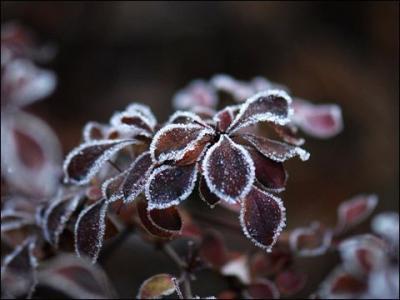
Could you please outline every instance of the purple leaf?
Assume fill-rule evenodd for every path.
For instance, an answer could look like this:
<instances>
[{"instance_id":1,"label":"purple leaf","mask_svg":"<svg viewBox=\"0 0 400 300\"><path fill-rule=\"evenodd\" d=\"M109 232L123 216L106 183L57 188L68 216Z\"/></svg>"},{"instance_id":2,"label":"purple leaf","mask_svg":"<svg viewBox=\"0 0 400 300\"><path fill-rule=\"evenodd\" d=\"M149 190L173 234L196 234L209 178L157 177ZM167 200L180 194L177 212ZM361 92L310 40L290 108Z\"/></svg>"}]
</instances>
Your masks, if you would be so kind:
<instances>
[{"instance_id":1,"label":"purple leaf","mask_svg":"<svg viewBox=\"0 0 400 300\"><path fill-rule=\"evenodd\" d=\"M244 197L249 192L254 181L255 174L255 170L253 162L249 154L244 148L244 147L235 143L226 135L222 135L217 143L208 149L202 164L203 175L206 181L207 185L211 192L219 197L223 200L229 202L235 202Z\"/></svg>"},{"instance_id":2,"label":"purple leaf","mask_svg":"<svg viewBox=\"0 0 400 300\"><path fill-rule=\"evenodd\" d=\"M208 187L203 176L202 175L199 181L199 195L201 199L205 202L212 208L214 208L216 204L220 202L220 198L211 192Z\"/></svg>"},{"instance_id":3,"label":"purple leaf","mask_svg":"<svg viewBox=\"0 0 400 300\"><path fill-rule=\"evenodd\" d=\"M108 206L106 199L103 199L85 208L80 214L75 225L75 249L78 256L88 256L95 264L103 243L105 232L105 219Z\"/></svg>"},{"instance_id":4,"label":"purple leaf","mask_svg":"<svg viewBox=\"0 0 400 300\"><path fill-rule=\"evenodd\" d=\"M242 208L240 216L241 225L244 232L247 237L254 242L255 245L270 252L278 238L285 225L286 216L285 215L285 209L281 200L280 199L254 186L253 187L244 199L242 203Z\"/></svg>"},{"instance_id":5,"label":"purple leaf","mask_svg":"<svg viewBox=\"0 0 400 300\"><path fill-rule=\"evenodd\" d=\"M80 185L87 184L96 174L104 164L106 162L122 149L127 146L138 142L135 140L103 140L101 141L93 141L82 144L70 152L66 158L63 167L65 175L65 181Z\"/></svg>"},{"instance_id":6,"label":"purple leaf","mask_svg":"<svg viewBox=\"0 0 400 300\"><path fill-rule=\"evenodd\" d=\"M216 107L218 100L216 92L213 87L206 82L202 80L194 80L185 88L179 91L174 95L173 100L173 106L177 109L189 109L196 106L201 107L207 107L212 108Z\"/></svg>"}]
</instances>

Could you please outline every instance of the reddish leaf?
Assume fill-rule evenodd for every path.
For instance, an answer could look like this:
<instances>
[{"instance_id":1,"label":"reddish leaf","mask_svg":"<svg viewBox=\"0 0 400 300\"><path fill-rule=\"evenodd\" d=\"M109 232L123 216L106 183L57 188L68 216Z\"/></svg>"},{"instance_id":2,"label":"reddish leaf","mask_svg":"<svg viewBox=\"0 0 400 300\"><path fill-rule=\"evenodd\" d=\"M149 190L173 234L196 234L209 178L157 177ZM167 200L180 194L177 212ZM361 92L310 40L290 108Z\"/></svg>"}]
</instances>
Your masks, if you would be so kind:
<instances>
[{"instance_id":1,"label":"reddish leaf","mask_svg":"<svg viewBox=\"0 0 400 300\"><path fill-rule=\"evenodd\" d=\"M176 207L173 206L165 209L155 209L148 211L149 216L149 220L157 227L165 231L174 233L178 233L181 231L183 224L180 214Z\"/></svg>"},{"instance_id":2,"label":"reddish leaf","mask_svg":"<svg viewBox=\"0 0 400 300\"><path fill-rule=\"evenodd\" d=\"M268 158L278 162L283 162L297 155L302 161L308 160L309 156L309 153L303 149L299 147L293 146L266 138L249 134L244 134L240 136L243 138L256 148L258 151Z\"/></svg>"},{"instance_id":3,"label":"reddish leaf","mask_svg":"<svg viewBox=\"0 0 400 300\"><path fill-rule=\"evenodd\" d=\"M123 194L121 188L122 185L128 173L128 170L125 171L119 174L104 181L101 187L102 196L108 200L106 201L110 203L116 201L123 198Z\"/></svg>"},{"instance_id":4,"label":"reddish leaf","mask_svg":"<svg viewBox=\"0 0 400 300\"><path fill-rule=\"evenodd\" d=\"M261 278L259 278L248 286L246 293L250 299L279 299L279 292L277 288L274 283L267 279Z\"/></svg>"},{"instance_id":5,"label":"reddish leaf","mask_svg":"<svg viewBox=\"0 0 400 300\"><path fill-rule=\"evenodd\" d=\"M1 277L2 289L4 288L10 296L16 297L27 296L27 298L31 298L37 283L37 261L33 253L35 246L35 239L31 237L25 240L22 244L16 247L14 251L4 257L1 268Z\"/></svg>"},{"instance_id":6,"label":"reddish leaf","mask_svg":"<svg viewBox=\"0 0 400 300\"><path fill-rule=\"evenodd\" d=\"M136 111L125 111L116 113L111 117L110 123L115 129L131 136L131 137L135 137L137 135L141 135L151 137L154 128L149 122L147 118L138 112Z\"/></svg>"},{"instance_id":7,"label":"reddish leaf","mask_svg":"<svg viewBox=\"0 0 400 300\"><path fill-rule=\"evenodd\" d=\"M186 111L176 111L169 119L167 123L168 124L195 124L206 127L209 127L198 115L192 112Z\"/></svg>"},{"instance_id":8,"label":"reddish leaf","mask_svg":"<svg viewBox=\"0 0 400 300\"><path fill-rule=\"evenodd\" d=\"M98 256L102 246L104 238L105 230L105 219L108 206L106 199L103 199L89 206L82 211L79 216L75 225L75 249L78 256L87 256L91 259L93 263L96 262Z\"/></svg>"},{"instance_id":9,"label":"reddish leaf","mask_svg":"<svg viewBox=\"0 0 400 300\"><path fill-rule=\"evenodd\" d=\"M378 202L378 199L376 195L358 195L342 203L341 204L338 209L338 221L336 229L337 233L347 230L356 225L360 223L368 217L372 212L375 208Z\"/></svg>"},{"instance_id":10,"label":"reddish leaf","mask_svg":"<svg viewBox=\"0 0 400 300\"><path fill-rule=\"evenodd\" d=\"M104 125L97 122L89 122L85 124L85 125L82 132L83 132L83 139L86 143L87 142L95 140L100 140L105 138L105 132L107 128L108 127Z\"/></svg>"},{"instance_id":11,"label":"reddish leaf","mask_svg":"<svg viewBox=\"0 0 400 300\"><path fill-rule=\"evenodd\" d=\"M280 199L253 186L253 187L242 203L242 208L240 218L242 228L246 236L258 246L270 252L285 224L286 217L285 214L285 209Z\"/></svg>"},{"instance_id":12,"label":"reddish leaf","mask_svg":"<svg viewBox=\"0 0 400 300\"><path fill-rule=\"evenodd\" d=\"M205 143L214 132L210 129L204 128L203 126L191 124L168 124L156 133L151 144L150 149L151 154L154 161L161 162L168 160L178 161L182 159L186 153L195 149L200 144Z\"/></svg>"},{"instance_id":13,"label":"reddish leaf","mask_svg":"<svg viewBox=\"0 0 400 300\"><path fill-rule=\"evenodd\" d=\"M211 192L208 187L203 176L202 175L199 181L199 194L200 198L204 201L212 208L214 208L216 204L220 202L220 198Z\"/></svg>"},{"instance_id":14,"label":"reddish leaf","mask_svg":"<svg viewBox=\"0 0 400 300\"><path fill-rule=\"evenodd\" d=\"M233 120L233 112L231 108L230 107L226 107L226 108L220 111L214 116L214 120L217 125L216 126L217 130L220 132L226 132L226 131L230 125Z\"/></svg>"},{"instance_id":15,"label":"reddish leaf","mask_svg":"<svg viewBox=\"0 0 400 300\"><path fill-rule=\"evenodd\" d=\"M289 243L291 250L301 256L316 256L324 254L328 250L331 245L332 239L332 230L326 230L319 222L314 222L308 227L294 229L291 233L289 239Z\"/></svg>"},{"instance_id":16,"label":"reddish leaf","mask_svg":"<svg viewBox=\"0 0 400 300\"><path fill-rule=\"evenodd\" d=\"M189 109L196 106L203 107L208 107L212 108L216 106L218 100L217 95L213 87L206 82L202 80L193 80L188 86L181 90L176 93L173 98L173 106L177 109Z\"/></svg>"},{"instance_id":17,"label":"reddish leaf","mask_svg":"<svg viewBox=\"0 0 400 300\"><path fill-rule=\"evenodd\" d=\"M303 273L298 272L290 270L285 271L281 272L276 276L275 282L281 294L284 295L291 296L297 293L303 289L306 283L307 278L305 274Z\"/></svg>"},{"instance_id":18,"label":"reddish leaf","mask_svg":"<svg viewBox=\"0 0 400 300\"><path fill-rule=\"evenodd\" d=\"M168 274L158 274L149 278L143 282L139 290L137 297L139 299L154 299L161 298L161 296L166 296L170 295L175 292L175 285L173 281L174 277Z\"/></svg>"},{"instance_id":19,"label":"reddish leaf","mask_svg":"<svg viewBox=\"0 0 400 300\"><path fill-rule=\"evenodd\" d=\"M136 199L136 198L144 189L146 183L150 175L152 164L151 154L147 151L140 155L132 164L128 169L127 174L123 183L122 189L124 198L124 202L130 202Z\"/></svg>"},{"instance_id":20,"label":"reddish leaf","mask_svg":"<svg viewBox=\"0 0 400 300\"><path fill-rule=\"evenodd\" d=\"M154 221L152 221L150 214L148 210L147 202L143 200L138 200L140 201L136 201L137 205L137 207L138 215L143 226L149 233L157 237L162 238L171 238L174 234L175 233L169 230L166 230L159 226L156 226Z\"/></svg>"},{"instance_id":21,"label":"reddish leaf","mask_svg":"<svg viewBox=\"0 0 400 300\"><path fill-rule=\"evenodd\" d=\"M235 202L244 197L249 192L254 181L255 173L254 165L248 152L241 146L235 143L226 135L222 135L217 143L208 149L202 164L203 174L210 191L225 201L230 202Z\"/></svg>"},{"instance_id":22,"label":"reddish leaf","mask_svg":"<svg viewBox=\"0 0 400 300\"><path fill-rule=\"evenodd\" d=\"M274 161L264 156L252 147L246 147L246 149L250 154L255 166L255 175L258 182L262 184L265 188L270 189L275 192L279 192L284 190L286 184L287 178L287 174L284 168L282 163Z\"/></svg>"},{"instance_id":23,"label":"reddish leaf","mask_svg":"<svg viewBox=\"0 0 400 300\"><path fill-rule=\"evenodd\" d=\"M260 92L248 99L241 107L239 112L236 116L230 127L229 126L228 131L233 132L257 123L266 121L281 125L284 125L290 122L290 111L289 106L291 102L291 99L286 92L279 90L269 90L267 91Z\"/></svg>"},{"instance_id":24,"label":"reddish leaf","mask_svg":"<svg viewBox=\"0 0 400 300\"><path fill-rule=\"evenodd\" d=\"M295 126L291 123L282 126L274 124L273 127L278 135L286 142L293 145L298 146L300 146L304 144L305 140L297 135L297 131L298 131L297 127Z\"/></svg>"},{"instance_id":25,"label":"reddish leaf","mask_svg":"<svg viewBox=\"0 0 400 300\"><path fill-rule=\"evenodd\" d=\"M137 143L136 140L103 140L101 141L93 141L82 144L70 152L66 158L63 168L65 175L65 181L80 185L87 184L96 174L105 163L124 147Z\"/></svg>"},{"instance_id":26,"label":"reddish leaf","mask_svg":"<svg viewBox=\"0 0 400 300\"><path fill-rule=\"evenodd\" d=\"M146 123L148 124L154 129L157 124L157 121L154 115L149 107L145 105L138 103L132 103L126 108L126 112L132 113L136 113L142 116L146 119Z\"/></svg>"},{"instance_id":27,"label":"reddish leaf","mask_svg":"<svg viewBox=\"0 0 400 300\"><path fill-rule=\"evenodd\" d=\"M103 270L96 265L94 265L84 258L77 258L76 256L68 254L61 254L44 263L39 274L39 281L41 285L48 286L56 290L60 291L73 298L88 299L114 299L116 296L111 284Z\"/></svg>"},{"instance_id":28,"label":"reddish leaf","mask_svg":"<svg viewBox=\"0 0 400 300\"><path fill-rule=\"evenodd\" d=\"M53 246L58 247L59 239L72 215L75 211L80 201L82 196L79 194L73 197L63 197L63 195L59 195L58 198L53 200L46 210L44 214L43 226L44 230L44 235L47 241L53 245Z\"/></svg>"},{"instance_id":29,"label":"reddish leaf","mask_svg":"<svg viewBox=\"0 0 400 300\"><path fill-rule=\"evenodd\" d=\"M306 134L319 138L331 138L343 130L343 123L341 110L339 106L334 104L314 105L309 102L296 98L293 104L294 111L293 118L294 123L302 129Z\"/></svg>"},{"instance_id":30,"label":"reddish leaf","mask_svg":"<svg viewBox=\"0 0 400 300\"><path fill-rule=\"evenodd\" d=\"M228 256L227 250L224 244L223 238L219 232L215 231L207 231L204 235L200 247L200 251L199 253L202 258L212 266L216 268L220 268L227 262Z\"/></svg>"},{"instance_id":31,"label":"reddish leaf","mask_svg":"<svg viewBox=\"0 0 400 300\"><path fill-rule=\"evenodd\" d=\"M197 169L196 165L182 166L176 166L162 165L162 166L154 170L146 184L145 191L146 198L149 202L149 210L156 209L164 209L178 204L190 196L194 188L197 177Z\"/></svg>"},{"instance_id":32,"label":"reddish leaf","mask_svg":"<svg viewBox=\"0 0 400 300\"><path fill-rule=\"evenodd\" d=\"M250 265L250 269L252 278L263 277L274 275L279 272L290 264L292 257L291 253L285 249L275 248L273 252L269 253L262 252L258 252L251 256Z\"/></svg>"}]
</instances>

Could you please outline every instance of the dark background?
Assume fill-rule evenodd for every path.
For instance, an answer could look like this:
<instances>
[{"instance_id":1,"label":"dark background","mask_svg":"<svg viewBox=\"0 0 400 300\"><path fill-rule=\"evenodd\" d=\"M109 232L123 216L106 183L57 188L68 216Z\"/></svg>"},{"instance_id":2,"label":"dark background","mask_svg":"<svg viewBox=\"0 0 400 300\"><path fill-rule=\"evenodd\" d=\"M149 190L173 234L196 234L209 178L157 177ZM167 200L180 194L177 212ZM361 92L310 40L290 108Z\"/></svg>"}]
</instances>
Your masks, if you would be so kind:
<instances>
[{"instance_id":1,"label":"dark background","mask_svg":"<svg viewBox=\"0 0 400 300\"><path fill-rule=\"evenodd\" d=\"M59 136L66 153L80 141L82 127L89 119L106 122L115 110L122 110L129 102L138 101L150 105L160 121L164 121L172 111L171 98L174 92L195 78L210 78L213 74L223 72L245 80L260 75L288 86L295 95L312 100L316 103L333 102L342 106L345 128L341 134L330 140L307 139L305 148L311 152L311 159L307 162L291 161L286 165L290 175L287 191L282 195L287 208L289 228L305 225L316 218L332 226L336 219L336 207L342 201L358 193L378 193L380 200L377 211L398 210L399 84L399 2L292 2L149 2L70 3L56 2L1 2L1 23L14 19L31 28L42 42L50 42L57 46L57 54L52 62L45 66L58 74L59 84L54 94L47 99L28 108L49 122ZM134 296L140 278L154 274L155 270L167 271L170 266L162 256L147 256L148 262L140 255L152 251L134 241L120 248L121 253L105 266L123 295ZM251 245L243 236L226 233L233 248L243 249ZM319 261L320 271L313 270L316 276L325 275L334 260ZM208 212L218 218L222 211ZM205 288L200 295L214 290ZM360 230L368 230L367 222ZM237 217L229 215L234 223Z\"/></svg>"}]
</instances>

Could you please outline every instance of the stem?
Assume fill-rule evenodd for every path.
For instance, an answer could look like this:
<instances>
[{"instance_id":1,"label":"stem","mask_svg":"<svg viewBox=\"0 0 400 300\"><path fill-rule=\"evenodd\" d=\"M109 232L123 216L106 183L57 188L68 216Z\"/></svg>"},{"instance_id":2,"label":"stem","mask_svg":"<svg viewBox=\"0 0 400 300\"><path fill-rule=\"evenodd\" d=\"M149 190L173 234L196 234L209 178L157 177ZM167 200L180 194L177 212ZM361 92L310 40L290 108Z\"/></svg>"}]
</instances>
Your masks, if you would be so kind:
<instances>
[{"instance_id":1,"label":"stem","mask_svg":"<svg viewBox=\"0 0 400 300\"><path fill-rule=\"evenodd\" d=\"M183 275L183 293L185 297L185 299L191 299L193 298L191 289L190 280L190 274L186 272L184 272Z\"/></svg>"},{"instance_id":2,"label":"stem","mask_svg":"<svg viewBox=\"0 0 400 300\"><path fill-rule=\"evenodd\" d=\"M187 264L183 261L172 247L168 244L163 244L162 248L163 252L175 262L180 269L185 269L187 268Z\"/></svg>"}]
</instances>

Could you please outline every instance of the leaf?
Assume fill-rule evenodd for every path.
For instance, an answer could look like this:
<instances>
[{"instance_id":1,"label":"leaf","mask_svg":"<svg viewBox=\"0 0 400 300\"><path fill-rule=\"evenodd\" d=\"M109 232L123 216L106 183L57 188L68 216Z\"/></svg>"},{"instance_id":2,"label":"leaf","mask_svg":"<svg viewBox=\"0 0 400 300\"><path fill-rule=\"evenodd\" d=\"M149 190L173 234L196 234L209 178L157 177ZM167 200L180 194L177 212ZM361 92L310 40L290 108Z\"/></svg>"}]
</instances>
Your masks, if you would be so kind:
<instances>
[{"instance_id":1,"label":"leaf","mask_svg":"<svg viewBox=\"0 0 400 300\"><path fill-rule=\"evenodd\" d=\"M387 240L394 249L393 249L397 254L399 247L399 214L395 212L383 212L374 217L371 225L373 232L377 234Z\"/></svg>"},{"instance_id":2,"label":"leaf","mask_svg":"<svg viewBox=\"0 0 400 300\"><path fill-rule=\"evenodd\" d=\"M149 219L153 224L153 225L162 230L176 234L179 234L183 226L183 222L178 210L175 206L164 209L158 209L148 210L148 215Z\"/></svg>"},{"instance_id":3,"label":"leaf","mask_svg":"<svg viewBox=\"0 0 400 300\"><path fill-rule=\"evenodd\" d=\"M119 112L114 114L111 118L110 123L113 128L126 134L130 135L131 139L138 135L142 135L147 137L151 137L153 135L153 131L154 127L150 123L148 119L140 113L136 111L125 111Z\"/></svg>"},{"instance_id":4,"label":"leaf","mask_svg":"<svg viewBox=\"0 0 400 300\"><path fill-rule=\"evenodd\" d=\"M215 115L213 119L216 124L216 127L219 132L226 132L231 123L232 123L234 115L233 112L232 108L228 106L224 109L220 111Z\"/></svg>"},{"instance_id":5,"label":"leaf","mask_svg":"<svg viewBox=\"0 0 400 300\"><path fill-rule=\"evenodd\" d=\"M138 293L137 298L142 299L154 299L161 298L161 296L166 296L170 295L175 292L175 285L173 281L174 277L168 274L158 274L149 278L143 282L140 288Z\"/></svg>"},{"instance_id":6,"label":"leaf","mask_svg":"<svg viewBox=\"0 0 400 300\"><path fill-rule=\"evenodd\" d=\"M137 140L102 140L100 141L93 141L84 143L71 151L67 156L64 162L64 166L63 166L65 177L65 181L80 185L87 184L96 174L105 163L124 147L137 143Z\"/></svg>"},{"instance_id":7,"label":"leaf","mask_svg":"<svg viewBox=\"0 0 400 300\"><path fill-rule=\"evenodd\" d=\"M138 215L140 219L141 223L146 230L148 232L154 236L161 238L170 239L174 234L174 232L170 230L166 230L161 227L156 225L154 221L151 219L150 212L149 213L147 202L141 199L139 199L136 203L137 207Z\"/></svg>"},{"instance_id":8,"label":"leaf","mask_svg":"<svg viewBox=\"0 0 400 300\"><path fill-rule=\"evenodd\" d=\"M211 192L208 187L203 176L201 176L199 182L199 187L198 185L199 190L199 194L200 198L212 208L214 208L216 204L217 204L220 202L220 198Z\"/></svg>"},{"instance_id":9,"label":"leaf","mask_svg":"<svg viewBox=\"0 0 400 300\"><path fill-rule=\"evenodd\" d=\"M276 242L285 225L286 218L285 211L282 201L278 198L254 186L242 202L242 208L240 216L240 221L245 235L257 246L269 252L272 250L272 247Z\"/></svg>"},{"instance_id":10,"label":"leaf","mask_svg":"<svg viewBox=\"0 0 400 300\"><path fill-rule=\"evenodd\" d=\"M83 129L83 140L86 142L97 140L100 140L105 138L105 134L107 127L106 125L101 124L97 122L92 121L87 123L86 123Z\"/></svg>"},{"instance_id":11,"label":"leaf","mask_svg":"<svg viewBox=\"0 0 400 300\"><path fill-rule=\"evenodd\" d=\"M206 127L209 127L199 116L192 112L186 111L176 111L169 119L167 123L168 124L195 124Z\"/></svg>"},{"instance_id":12,"label":"leaf","mask_svg":"<svg viewBox=\"0 0 400 300\"><path fill-rule=\"evenodd\" d=\"M163 165L155 169L148 180L145 187L145 194L148 201L149 202L148 207L149 210L156 209L164 209L178 204L190 196L194 188L197 177L197 167L194 165L182 166L175 166Z\"/></svg>"},{"instance_id":13,"label":"leaf","mask_svg":"<svg viewBox=\"0 0 400 300\"><path fill-rule=\"evenodd\" d=\"M127 112L134 112L139 114L145 118L146 118L146 122L154 129L157 124L157 121L155 117L150 108L150 107L147 106L139 103L131 103L126 109Z\"/></svg>"},{"instance_id":14,"label":"leaf","mask_svg":"<svg viewBox=\"0 0 400 300\"><path fill-rule=\"evenodd\" d=\"M330 247L332 242L332 230L327 230L318 222L314 222L308 227L297 228L290 233L289 240L289 245L292 251L298 255L306 257L309 256L318 256L326 253Z\"/></svg>"},{"instance_id":15,"label":"leaf","mask_svg":"<svg viewBox=\"0 0 400 300\"><path fill-rule=\"evenodd\" d=\"M290 296L294 295L302 290L306 284L307 278L306 274L299 272L291 270L285 270L287 271L280 272L276 277L275 282L278 289L282 295Z\"/></svg>"},{"instance_id":16,"label":"leaf","mask_svg":"<svg viewBox=\"0 0 400 300\"><path fill-rule=\"evenodd\" d=\"M40 285L51 287L51 288L64 293L72 298L79 299L115 299L116 296L112 286L104 271L97 265L90 263L90 261L83 257L79 258L71 254L60 254L42 264L38 275Z\"/></svg>"},{"instance_id":17,"label":"leaf","mask_svg":"<svg viewBox=\"0 0 400 300\"><path fill-rule=\"evenodd\" d=\"M61 150L57 138L51 129L41 120L31 115L21 112L19 112L12 116L2 116L1 137L2 144L1 151L2 177L11 185L20 191L36 197L47 197L53 194L57 189L60 172L59 164L61 163Z\"/></svg>"},{"instance_id":18,"label":"leaf","mask_svg":"<svg viewBox=\"0 0 400 300\"><path fill-rule=\"evenodd\" d=\"M248 265L248 260L245 254L227 262L221 269L221 274L225 276L234 276L240 280L243 284L249 284L250 282L250 275Z\"/></svg>"},{"instance_id":19,"label":"leaf","mask_svg":"<svg viewBox=\"0 0 400 300\"><path fill-rule=\"evenodd\" d=\"M200 245L199 255L208 263L215 268L220 268L226 263L228 259L228 255L226 247L225 247L222 235L218 232L209 230L204 233L203 238Z\"/></svg>"},{"instance_id":20,"label":"leaf","mask_svg":"<svg viewBox=\"0 0 400 300\"><path fill-rule=\"evenodd\" d=\"M266 90L258 93L246 100L246 101L241 107L239 112L231 124L227 131L232 133L242 128L250 126L257 123L267 121L275 124L282 125L289 123L292 112L290 108L291 99L287 93L281 90Z\"/></svg>"},{"instance_id":21,"label":"leaf","mask_svg":"<svg viewBox=\"0 0 400 300\"><path fill-rule=\"evenodd\" d=\"M31 298L37 284L37 261L33 253L35 246L35 238L29 236L22 244L18 246L9 254L4 257L1 268L1 277L2 289L4 288L7 292L7 294L17 297L26 296L27 298Z\"/></svg>"},{"instance_id":22,"label":"leaf","mask_svg":"<svg viewBox=\"0 0 400 300\"><path fill-rule=\"evenodd\" d=\"M229 202L235 202L244 197L250 190L255 178L255 170L253 162L248 152L241 146L235 143L226 135L221 135L219 141L210 148L207 151L202 164L203 175L206 181L207 185L211 192L219 197L223 200Z\"/></svg>"},{"instance_id":23,"label":"leaf","mask_svg":"<svg viewBox=\"0 0 400 300\"><path fill-rule=\"evenodd\" d=\"M275 284L269 280L264 278L258 278L248 286L246 292L245 291L246 296L250 299L279 299L280 297L279 292Z\"/></svg>"},{"instance_id":24,"label":"leaf","mask_svg":"<svg viewBox=\"0 0 400 300\"><path fill-rule=\"evenodd\" d=\"M274 128L276 133L283 139L283 141L296 146L300 146L304 144L305 142L304 138L302 138L297 135L298 129L293 123L289 123L281 127L280 125L274 124L273 127Z\"/></svg>"},{"instance_id":25,"label":"leaf","mask_svg":"<svg viewBox=\"0 0 400 300\"><path fill-rule=\"evenodd\" d=\"M125 171L120 173L115 176L110 178L103 182L102 187L101 185L102 196L106 199L108 203L111 203L123 198L123 194L121 188L122 185L127 175L128 171L126 169Z\"/></svg>"},{"instance_id":26,"label":"leaf","mask_svg":"<svg viewBox=\"0 0 400 300\"><path fill-rule=\"evenodd\" d=\"M240 136L244 139L257 149L261 153L266 157L271 159L277 162L283 162L297 155L302 161L308 160L310 155L307 151L299 147L293 146L266 138L249 134L243 134Z\"/></svg>"},{"instance_id":27,"label":"leaf","mask_svg":"<svg viewBox=\"0 0 400 300\"><path fill-rule=\"evenodd\" d=\"M200 144L209 140L214 133L212 130L199 125L189 124L168 124L158 131L154 137L150 146L150 151L153 161L160 163L168 160L177 161L182 159L188 151L192 151Z\"/></svg>"},{"instance_id":28,"label":"leaf","mask_svg":"<svg viewBox=\"0 0 400 300\"><path fill-rule=\"evenodd\" d=\"M250 97L257 92L249 83L243 81L237 80L229 75L223 74L217 74L212 77L210 81L213 86L218 90L230 94L237 102L241 102Z\"/></svg>"},{"instance_id":29,"label":"leaf","mask_svg":"<svg viewBox=\"0 0 400 300\"><path fill-rule=\"evenodd\" d=\"M246 149L249 153L252 159L255 166L255 176L258 182L262 184L265 188L269 189L274 192L280 192L285 189L286 183L288 176L283 166L283 163L277 162L265 157L258 151L251 147L246 147Z\"/></svg>"},{"instance_id":30,"label":"leaf","mask_svg":"<svg viewBox=\"0 0 400 300\"><path fill-rule=\"evenodd\" d=\"M338 134L342 131L343 127L342 113L340 108L338 105L332 104L314 105L307 101L297 98L293 102L294 113L293 116L293 122L306 133L311 136L324 139L330 138Z\"/></svg>"},{"instance_id":31,"label":"leaf","mask_svg":"<svg viewBox=\"0 0 400 300\"><path fill-rule=\"evenodd\" d=\"M47 241L54 246L58 247L59 238L66 226L72 215L75 211L82 197L83 196L79 194L72 197L63 197L60 195L52 201L45 211L44 216L43 223L44 235Z\"/></svg>"},{"instance_id":32,"label":"leaf","mask_svg":"<svg viewBox=\"0 0 400 300\"><path fill-rule=\"evenodd\" d=\"M152 167L152 159L149 151L146 151L139 156L132 164L129 168L126 176L123 182L122 189L123 194L125 203L135 200L140 193L143 192L146 183L149 178Z\"/></svg>"},{"instance_id":33,"label":"leaf","mask_svg":"<svg viewBox=\"0 0 400 300\"><path fill-rule=\"evenodd\" d=\"M103 243L105 232L105 219L108 206L106 199L103 199L85 208L80 214L75 225L75 250L78 256L88 256L94 264L97 259Z\"/></svg>"},{"instance_id":34,"label":"leaf","mask_svg":"<svg viewBox=\"0 0 400 300\"><path fill-rule=\"evenodd\" d=\"M338 209L338 222L336 228L336 232L339 233L349 229L357 225L367 218L372 212L375 208L378 202L378 197L373 194L369 195L358 195L346 201L341 203Z\"/></svg>"},{"instance_id":35,"label":"leaf","mask_svg":"<svg viewBox=\"0 0 400 300\"><path fill-rule=\"evenodd\" d=\"M213 87L203 80L193 80L188 86L183 89L178 91L173 97L173 105L175 109L189 109L196 106L201 107L207 107L212 108L216 107L218 100L216 92Z\"/></svg>"}]
</instances>

